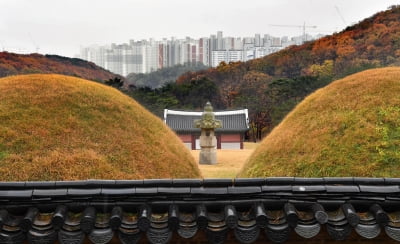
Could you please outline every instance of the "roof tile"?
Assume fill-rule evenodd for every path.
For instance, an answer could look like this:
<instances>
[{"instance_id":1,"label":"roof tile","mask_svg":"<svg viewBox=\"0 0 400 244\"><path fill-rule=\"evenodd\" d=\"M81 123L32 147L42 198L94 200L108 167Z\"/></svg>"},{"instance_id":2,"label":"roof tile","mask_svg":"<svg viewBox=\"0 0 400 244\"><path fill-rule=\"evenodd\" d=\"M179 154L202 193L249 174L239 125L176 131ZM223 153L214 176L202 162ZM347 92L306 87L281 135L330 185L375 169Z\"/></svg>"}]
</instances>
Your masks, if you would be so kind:
<instances>
[{"instance_id":1,"label":"roof tile","mask_svg":"<svg viewBox=\"0 0 400 244\"><path fill-rule=\"evenodd\" d=\"M0 199L4 198L8 199L17 198L31 198L33 193L33 190L0 190Z\"/></svg>"},{"instance_id":2,"label":"roof tile","mask_svg":"<svg viewBox=\"0 0 400 244\"><path fill-rule=\"evenodd\" d=\"M355 193L360 192L360 190L358 186L352 185L326 185L325 187L327 192L330 193Z\"/></svg>"},{"instance_id":3,"label":"roof tile","mask_svg":"<svg viewBox=\"0 0 400 244\"><path fill-rule=\"evenodd\" d=\"M18 181L20 182L0 182L0 190L3 189L9 190L12 189L16 189L25 188L25 182L24 182Z\"/></svg>"},{"instance_id":4,"label":"roof tile","mask_svg":"<svg viewBox=\"0 0 400 244\"><path fill-rule=\"evenodd\" d=\"M354 183L356 184L360 184L367 185L372 184L376 185L380 184L384 184L385 181L384 178L380 178L364 177L354 177Z\"/></svg>"},{"instance_id":5,"label":"roof tile","mask_svg":"<svg viewBox=\"0 0 400 244\"><path fill-rule=\"evenodd\" d=\"M174 187L188 187L197 186L201 186L203 181L199 179L173 179L172 183Z\"/></svg>"},{"instance_id":6,"label":"roof tile","mask_svg":"<svg viewBox=\"0 0 400 244\"><path fill-rule=\"evenodd\" d=\"M158 192L158 187L136 187L136 194L157 194Z\"/></svg>"},{"instance_id":7,"label":"roof tile","mask_svg":"<svg viewBox=\"0 0 400 244\"><path fill-rule=\"evenodd\" d=\"M261 191L261 187L259 186L251 186L237 187L232 186L228 187L228 194L247 194L260 193Z\"/></svg>"},{"instance_id":8,"label":"roof tile","mask_svg":"<svg viewBox=\"0 0 400 244\"><path fill-rule=\"evenodd\" d=\"M266 184L269 185L274 185L289 184L293 184L295 179L294 177L269 177L271 178L266 178Z\"/></svg>"},{"instance_id":9,"label":"roof tile","mask_svg":"<svg viewBox=\"0 0 400 244\"><path fill-rule=\"evenodd\" d=\"M347 184L354 184L354 177L323 177L325 184L342 184L340 185Z\"/></svg>"},{"instance_id":10,"label":"roof tile","mask_svg":"<svg viewBox=\"0 0 400 244\"><path fill-rule=\"evenodd\" d=\"M262 192L285 192L292 191L292 186L290 185L265 185L263 186L262 187Z\"/></svg>"},{"instance_id":11,"label":"roof tile","mask_svg":"<svg viewBox=\"0 0 400 244\"><path fill-rule=\"evenodd\" d=\"M190 194L191 192L191 188L189 187L158 187L158 193L163 194Z\"/></svg>"},{"instance_id":12,"label":"roof tile","mask_svg":"<svg viewBox=\"0 0 400 244\"><path fill-rule=\"evenodd\" d=\"M235 178L234 181L234 186L249 186L262 185L266 184L266 182L265 178Z\"/></svg>"},{"instance_id":13,"label":"roof tile","mask_svg":"<svg viewBox=\"0 0 400 244\"><path fill-rule=\"evenodd\" d=\"M325 192L326 190L325 186L321 185L294 185L296 186L292 186L292 191L295 192Z\"/></svg>"},{"instance_id":14,"label":"roof tile","mask_svg":"<svg viewBox=\"0 0 400 244\"><path fill-rule=\"evenodd\" d=\"M215 195L223 195L228 193L228 191L227 187L206 187L208 188L202 187L192 187L191 189L191 193L194 194L198 194Z\"/></svg>"},{"instance_id":15,"label":"roof tile","mask_svg":"<svg viewBox=\"0 0 400 244\"><path fill-rule=\"evenodd\" d=\"M299 177L295 177L294 179L294 183L297 184L301 185L304 184L302 185L309 184L323 184L325 183L323 178L309 178Z\"/></svg>"},{"instance_id":16,"label":"roof tile","mask_svg":"<svg viewBox=\"0 0 400 244\"><path fill-rule=\"evenodd\" d=\"M400 192L400 189L398 185L380 186L372 185L374 186L368 185L359 185L360 189L361 192L370 193L386 194L389 193L396 193Z\"/></svg>"},{"instance_id":17,"label":"roof tile","mask_svg":"<svg viewBox=\"0 0 400 244\"><path fill-rule=\"evenodd\" d=\"M67 189L65 188L61 188L57 189L34 189L33 192L33 196L37 196L44 197L42 196L57 197L61 197L61 196L65 197L67 194Z\"/></svg>"},{"instance_id":18,"label":"roof tile","mask_svg":"<svg viewBox=\"0 0 400 244\"><path fill-rule=\"evenodd\" d=\"M71 196L89 196L100 195L101 192L101 188L88 189L68 188L67 194Z\"/></svg>"},{"instance_id":19,"label":"roof tile","mask_svg":"<svg viewBox=\"0 0 400 244\"><path fill-rule=\"evenodd\" d=\"M232 186L233 184L233 180L231 179L227 179L221 178L223 179L217 178L207 178L203 180L203 186L208 187L215 187Z\"/></svg>"},{"instance_id":20,"label":"roof tile","mask_svg":"<svg viewBox=\"0 0 400 244\"><path fill-rule=\"evenodd\" d=\"M101 195L132 195L136 193L136 189L133 187L129 187L131 188L120 188L116 189L112 188L102 188L101 191Z\"/></svg>"}]
</instances>

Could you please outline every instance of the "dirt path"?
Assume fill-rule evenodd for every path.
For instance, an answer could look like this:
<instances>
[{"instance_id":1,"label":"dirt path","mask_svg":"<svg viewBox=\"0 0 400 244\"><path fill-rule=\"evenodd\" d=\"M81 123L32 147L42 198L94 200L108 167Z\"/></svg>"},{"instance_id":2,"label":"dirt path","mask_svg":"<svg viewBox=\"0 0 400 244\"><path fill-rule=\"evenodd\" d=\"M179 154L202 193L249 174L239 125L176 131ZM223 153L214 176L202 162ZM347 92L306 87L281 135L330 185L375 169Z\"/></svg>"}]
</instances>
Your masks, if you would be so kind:
<instances>
[{"instance_id":1,"label":"dirt path","mask_svg":"<svg viewBox=\"0 0 400 244\"><path fill-rule=\"evenodd\" d=\"M234 178L248 158L254 150L258 145L253 143L245 143L245 149L241 150L218 150L217 154L217 158L218 162L216 165L198 165L201 171L204 178ZM198 163L199 154L200 150L191 150L192 154Z\"/></svg>"}]
</instances>

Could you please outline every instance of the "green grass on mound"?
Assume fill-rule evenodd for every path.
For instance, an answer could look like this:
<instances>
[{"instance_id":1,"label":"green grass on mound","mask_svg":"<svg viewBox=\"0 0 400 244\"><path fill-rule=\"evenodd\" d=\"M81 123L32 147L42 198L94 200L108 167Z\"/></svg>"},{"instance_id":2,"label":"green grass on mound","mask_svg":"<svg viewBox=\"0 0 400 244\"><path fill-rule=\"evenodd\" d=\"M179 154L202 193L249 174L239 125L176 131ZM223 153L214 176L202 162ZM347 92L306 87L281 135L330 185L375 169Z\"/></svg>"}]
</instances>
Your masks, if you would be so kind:
<instances>
[{"instance_id":1,"label":"green grass on mound","mask_svg":"<svg viewBox=\"0 0 400 244\"><path fill-rule=\"evenodd\" d=\"M373 69L355 74L334 82L310 95L293 110L263 141L247 162L239 174L240 177L289 176L315 177L338 176L400 177L400 68L391 68Z\"/></svg>"},{"instance_id":2,"label":"green grass on mound","mask_svg":"<svg viewBox=\"0 0 400 244\"><path fill-rule=\"evenodd\" d=\"M162 121L143 108L133 100L113 88L85 80L61 75L20 75L0 79L0 180L59 180L96 179L132 179L155 178L181 178L200 177L200 172L190 153L172 131L166 127Z\"/></svg>"}]
</instances>

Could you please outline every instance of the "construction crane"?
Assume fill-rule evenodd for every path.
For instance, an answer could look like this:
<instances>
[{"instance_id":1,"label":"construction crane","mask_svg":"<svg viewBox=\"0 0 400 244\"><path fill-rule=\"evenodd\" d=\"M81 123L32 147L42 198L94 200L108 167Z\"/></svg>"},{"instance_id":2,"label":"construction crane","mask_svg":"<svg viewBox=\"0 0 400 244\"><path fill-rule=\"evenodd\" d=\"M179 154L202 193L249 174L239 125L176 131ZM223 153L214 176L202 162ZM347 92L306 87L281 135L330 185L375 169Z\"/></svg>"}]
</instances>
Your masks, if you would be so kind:
<instances>
[{"instance_id":1,"label":"construction crane","mask_svg":"<svg viewBox=\"0 0 400 244\"><path fill-rule=\"evenodd\" d=\"M39 50L40 48L37 44L32 37L33 36L29 33L28 32L29 38L30 36L31 41L34 46L36 50L36 53L39 53Z\"/></svg>"},{"instance_id":2,"label":"construction crane","mask_svg":"<svg viewBox=\"0 0 400 244\"><path fill-rule=\"evenodd\" d=\"M338 7L338 6L335 5L336 12L337 12L340 17L342 21L345 25L346 26L347 26L347 22L344 18L341 12Z\"/></svg>"},{"instance_id":3,"label":"construction crane","mask_svg":"<svg viewBox=\"0 0 400 244\"><path fill-rule=\"evenodd\" d=\"M298 28L302 28L302 32L303 42L307 41L306 38L306 28L317 28L317 26L311 26L305 25L305 21L303 24L304 25L276 25L272 24L269 26L281 27Z\"/></svg>"}]
</instances>

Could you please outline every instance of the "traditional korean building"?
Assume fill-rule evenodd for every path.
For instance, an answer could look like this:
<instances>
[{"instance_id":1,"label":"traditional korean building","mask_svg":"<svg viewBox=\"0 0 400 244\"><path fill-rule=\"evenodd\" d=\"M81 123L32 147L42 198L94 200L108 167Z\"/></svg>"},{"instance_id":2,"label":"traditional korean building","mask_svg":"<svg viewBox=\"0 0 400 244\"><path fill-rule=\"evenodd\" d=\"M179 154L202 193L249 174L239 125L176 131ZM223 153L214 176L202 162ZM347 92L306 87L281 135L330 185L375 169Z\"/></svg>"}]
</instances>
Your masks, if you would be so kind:
<instances>
[{"instance_id":1,"label":"traditional korean building","mask_svg":"<svg viewBox=\"0 0 400 244\"><path fill-rule=\"evenodd\" d=\"M222 121L222 128L216 128L215 133L217 140L217 149L243 149L243 144L245 132L249 130L248 113L248 109L241 109L243 110L221 111L215 112L215 119ZM194 120L201 119L202 112L186 111L180 111L165 109L164 112L164 121L181 139L186 146L191 150L200 149L199 140L201 129L194 127Z\"/></svg>"}]
</instances>

